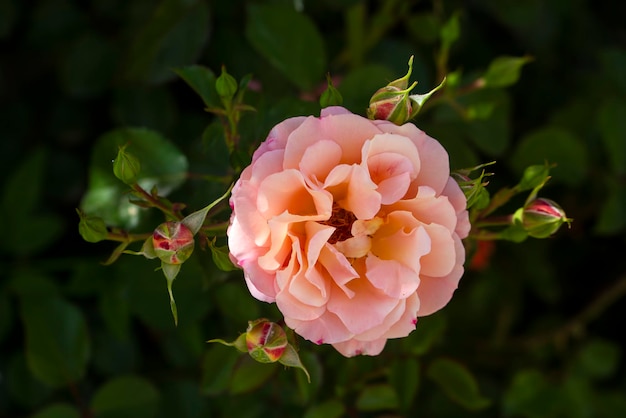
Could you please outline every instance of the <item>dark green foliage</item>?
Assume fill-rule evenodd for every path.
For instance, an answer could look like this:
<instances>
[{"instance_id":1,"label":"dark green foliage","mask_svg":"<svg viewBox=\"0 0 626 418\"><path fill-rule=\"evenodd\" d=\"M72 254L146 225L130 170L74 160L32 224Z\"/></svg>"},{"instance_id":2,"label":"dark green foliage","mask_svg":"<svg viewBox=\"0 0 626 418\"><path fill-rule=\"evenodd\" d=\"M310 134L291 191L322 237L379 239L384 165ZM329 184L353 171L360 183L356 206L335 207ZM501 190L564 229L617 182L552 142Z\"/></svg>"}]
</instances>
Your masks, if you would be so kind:
<instances>
[{"instance_id":1,"label":"dark green foliage","mask_svg":"<svg viewBox=\"0 0 626 418\"><path fill-rule=\"evenodd\" d=\"M626 54L622 3L570 1L434 1L148 0L36 1L0 0L0 165L0 210L3 234L0 243L0 416L21 418L136 417L304 417L313 418L401 416L424 417L619 418L626 416L623 318L626 314ZM251 297L239 270L230 271L223 235L198 247L172 284L178 308L179 327L173 325L165 282L157 261L124 254L112 266L101 265L116 247L109 242L87 243L79 236L76 209L106 219L106 225L146 232L164 220L160 213L128 202L136 197L114 175L112 162L121 146L141 161L140 184L175 202L186 202L185 215L201 209L222 195L272 126L289 116L317 114L329 73L347 108L364 116L371 94L404 73L409 55L415 56L412 80L420 81L414 92L429 92L447 75L447 95L433 96L414 122L448 149L452 168L467 168L495 160L487 189L517 185L528 166L545 167L555 164L543 194L559 202L575 223L549 240L498 244L490 258L487 247L468 248L468 260L477 254L488 261L467 263L467 272L445 310L419 320L416 331L405 339L389 341L381 356L344 359L330 347L298 340L302 362L312 376L310 385L301 370L255 362L231 348L205 342L214 338L233 339L246 329L247 321L260 317L280 321L278 309ZM254 108L242 113L236 147L224 141L224 129L217 115L205 112L223 105L214 83L224 66L237 82L235 98L252 74L242 102ZM228 222L228 204L216 206L214 220ZM537 185L531 172L520 187L528 191ZM128 248L140 252L138 240Z\"/></svg>"}]
</instances>

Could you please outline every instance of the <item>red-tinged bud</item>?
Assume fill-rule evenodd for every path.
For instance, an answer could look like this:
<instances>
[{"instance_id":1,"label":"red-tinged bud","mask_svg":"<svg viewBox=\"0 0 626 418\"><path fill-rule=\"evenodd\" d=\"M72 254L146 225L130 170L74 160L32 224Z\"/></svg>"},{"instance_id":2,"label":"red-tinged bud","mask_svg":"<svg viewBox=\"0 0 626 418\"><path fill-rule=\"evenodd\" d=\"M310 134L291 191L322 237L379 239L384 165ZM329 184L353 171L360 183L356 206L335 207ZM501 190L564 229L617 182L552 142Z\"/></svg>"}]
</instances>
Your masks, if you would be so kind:
<instances>
[{"instance_id":1,"label":"red-tinged bud","mask_svg":"<svg viewBox=\"0 0 626 418\"><path fill-rule=\"evenodd\" d=\"M169 221L158 226L153 233L152 239L155 253L158 258L165 263L175 265L183 263L189 258L193 251L195 243L192 231L185 225L179 222Z\"/></svg>"},{"instance_id":2,"label":"red-tinged bud","mask_svg":"<svg viewBox=\"0 0 626 418\"><path fill-rule=\"evenodd\" d=\"M272 363L278 361L282 356L287 348L288 342L284 329L277 324L266 319L259 319L254 321L250 321L246 334L246 346L251 357L255 360L262 363Z\"/></svg>"},{"instance_id":3,"label":"red-tinged bud","mask_svg":"<svg viewBox=\"0 0 626 418\"><path fill-rule=\"evenodd\" d=\"M408 121L412 116L413 112L413 103L409 95L410 91L415 84L409 88L404 90L395 86L389 85L378 90L371 98L367 112L368 118L375 120L387 120L397 125L401 125Z\"/></svg>"},{"instance_id":4,"label":"red-tinged bud","mask_svg":"<svg viewBox=\"0 0 626 418\"><path fill-rule=\"evenodd\" d=\"M543 198L537 198L525 206L522 213L522 224L529 236L536 238L546 238L552 235L559 229L561 225L565 223L569 224L572 220L566 217L564 210L555 202L549 199Z\"/></svg>"}]
</instances>

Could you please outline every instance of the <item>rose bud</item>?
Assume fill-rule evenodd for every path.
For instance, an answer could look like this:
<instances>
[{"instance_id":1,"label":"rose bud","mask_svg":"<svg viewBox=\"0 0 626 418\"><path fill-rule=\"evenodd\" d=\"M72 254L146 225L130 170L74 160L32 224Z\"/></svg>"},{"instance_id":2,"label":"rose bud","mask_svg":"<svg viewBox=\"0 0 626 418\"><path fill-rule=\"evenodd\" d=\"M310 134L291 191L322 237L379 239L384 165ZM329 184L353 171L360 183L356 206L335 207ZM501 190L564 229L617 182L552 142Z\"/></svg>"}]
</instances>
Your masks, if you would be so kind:
<instances>
[{"instance_id":1,"label":"rose bud","mask_svg":"<svg viewBox=\"0 0 626 418\"><path fill-rule=\"evenodd\" d=\"M135 183L141 167L138 159L133 155L126 152L127 145L119 147L118 153L113 163L113 171L115 176L126 184L131 185Z\"/></svg>"},{"instance_id":2,"label":"rose bud","mask_svg":"<svg viewBox=\"0 0 626 418\"><path fill-rule=\"evenodd\" d=\"M153 244L156 256L165 263L170 264L181 264L189 258L193 251L195 243L192 231L185 225L179 222L169 221L158 226L153 233Z\"/></svg>"},{"instance_id":3,"label":"rose bud","mask_svg":"<svg viewBox=\"0 0 626 418\"><path fill-rule=\"evenodd\" d=\"M286 334L282 327L277 324L266 319L259 319L255 321L250 321L246 334L246 346L251 357L257 361L263 363L272 363L278 361L284 353L288 343Z\"/></svg>"},{"instance_id":4,"label":"rose bud","mask_svg":"<svg viewBox=\"0 0 626 418\"><path fill-rule=\"evenodd\" d=\"M555 202L549 199L543 198L537 198L524 207L522 214L522 224L529 236L536 238L546 238L555 233L563 223L570 223L571 219L567 218L563 209Z\"/></svg>"},{"instance_id":5,"label":"rose bud","mask_svg":"<svg viewBox=\"0 0 626 418\"><path fill-rule=\"evenodd\" d=\"M409 96L410 91L414 86L404 90L392 85L388 85L378 90L372 97L367 112L368 118L378 120L386 120L398 125L402 125L411 118L413 110L413 103Z\"/></svg>"}]
</instances>

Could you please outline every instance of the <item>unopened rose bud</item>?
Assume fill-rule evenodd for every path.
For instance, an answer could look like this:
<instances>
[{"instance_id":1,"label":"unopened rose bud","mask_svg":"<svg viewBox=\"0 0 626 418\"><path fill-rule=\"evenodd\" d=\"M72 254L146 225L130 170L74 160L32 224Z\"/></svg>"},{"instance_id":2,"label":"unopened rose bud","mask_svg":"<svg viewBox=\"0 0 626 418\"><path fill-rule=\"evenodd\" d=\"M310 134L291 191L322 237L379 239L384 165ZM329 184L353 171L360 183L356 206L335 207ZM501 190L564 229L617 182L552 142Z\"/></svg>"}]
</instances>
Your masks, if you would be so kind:
<instances>
[{"instance_id":1,"label":"unopened rose bud","mask_svg":"<svg viewBox=\"0 0 626 418\"><path fill-rule=\"evenodd\" d=\"M85 241L93 243L101 241L107 238L108 232L106 225L103 219L99 217L85 215L81 210L76 210L80 218L79 227L79 232L82 237Z\"/></svg>"},{"instance_id":2,"label":"unopened rose bud","mask_svg":"<svg viewBox=\"0 0 626 418\"><path fill-rule=\"evenodd\" d=\"M127 145L119 147L117 156L114 161L113 168L114 175L120 180L129 185L136 183L137 177L140 171L140 162L135 156L126 152Z\"/></svg>"},{"instance_id":3,"label":"unopened rose bud","mask_svg":"<svg viewBox=\"0 0 626 418\"><path fill-rule=\"evenodd\" d=\"M237 83L234 77L227 73L225 68L226 67L222 66L222 71L220 76L216 80L215 84L217 92L220 97L228 99L232 98L235 94L238 88Z\"/></svg>"},{"instance_id":4,"label":"unopened rose bud","mask_svg":"<svg viewBox=\"0 0 626 418\"><path fill-rule=\"evenodd\" d=\"M179 222L169 221L158 226L153 233L152 237L154 250L157 257L165 263L176 265L185 262L191 255L193 251L195 243L192 231L186 226Z\"/></svg>"},{"instance_id":5,"label":"unopened rose bud","mask_svg":"<svg viewBox=\"0 0 626 418\"><path fill-rule=\"evenodd\" d=\"M251 357L257 361L263 363L272 363L278 361L286 350L288 343L286 334L283 328L277 324L264 319L259 319L255 321L250 321L246 334L246 346Z\"/></svg>"},{"instance_id":6,"label":"unopened rose bud","mask_svg":"<svg viewBox=\"0 0 626 418\"><path fill-rule=\"evenodd\" d=\"M547 238L556 232L562 224L571 222L571 219L567 218L563 209L555 202L549 199L543 198L537 198L524 207L522 214L522 224L529 236L536 238Z\"/></svg>"},{"instance_id":7,"label":"unopened rose bud","mask_svg":"<svg viewBox=\"0 0 626 418\"><path fill-rule=\"evenodd\" d=\"M395 124L400 125L406 122L411 118L413 111L413 103L409 95L410 91L414 86L404 90L392 85L388 85L378 90L371 98L367 112L368 118L378 120L387 120Z\"/></svg>"}]
</instances>

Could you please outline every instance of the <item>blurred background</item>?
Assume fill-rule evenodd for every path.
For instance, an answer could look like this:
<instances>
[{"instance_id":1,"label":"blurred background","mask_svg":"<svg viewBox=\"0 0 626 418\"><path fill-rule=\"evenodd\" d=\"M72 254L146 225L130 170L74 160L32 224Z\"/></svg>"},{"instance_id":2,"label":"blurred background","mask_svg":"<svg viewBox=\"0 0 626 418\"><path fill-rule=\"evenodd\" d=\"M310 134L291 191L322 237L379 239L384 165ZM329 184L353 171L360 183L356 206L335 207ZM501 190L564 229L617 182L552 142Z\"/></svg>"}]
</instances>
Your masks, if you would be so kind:
<instances>
[{"instance_id":1,"label":"blurred background","mask_svg":"<svg viewBox=\"0 0 626 418\"><path fill-rule=\"evenodd\" d=\"M80 417L403 417L626 417L625 319L626 315L626 48L625 3L576 0L369 1L347 0L287 1L147 0L0 0L0 198L4 232L0 241L0 416L51 418ZM432 102L414 123L447 146L454 169L492 161L489 190L516 184L525 166L554 162L553 177L541 194L557 201L575 222L549 239L481 246L450 304L441 312L421 320L410 337L389 342L380 357L345 359L329 347L318 347L301 340L301 357L313 377L310 385L299 370L257 363L231 349L204 343L211 338L235 339L255 317L281 318L275 308L250 297L240 273L217 270L208 251L196 251L173 286L179 308L179 327L172 323L164 277L151 260L125 255L112 265L102 266L115 246L109 242L87 243L78 235L76 207L91 208L111 224L145 232L160 222L155 214L132 211L110 196L126 196L109 171L117 150L115 140L136 136L156 154L154 173L185 170L186 181L173 183L170 198L198 210L223 193L231 175L220 124L187 82L198 74L219 74L223 64L236 79L253 74L246 102L258 109L241 118L241 137L248 152L261 142L275 123L289 116L319 114L318 98L329 72L350 110L364 115L372 92L405 73L409 56L415 55L413 79L419 81L417 93L429 92L448 73L457 81L457 90ZM463 93L500 56L529 57L516 83Z\"/></svg>"}]
</instances>

